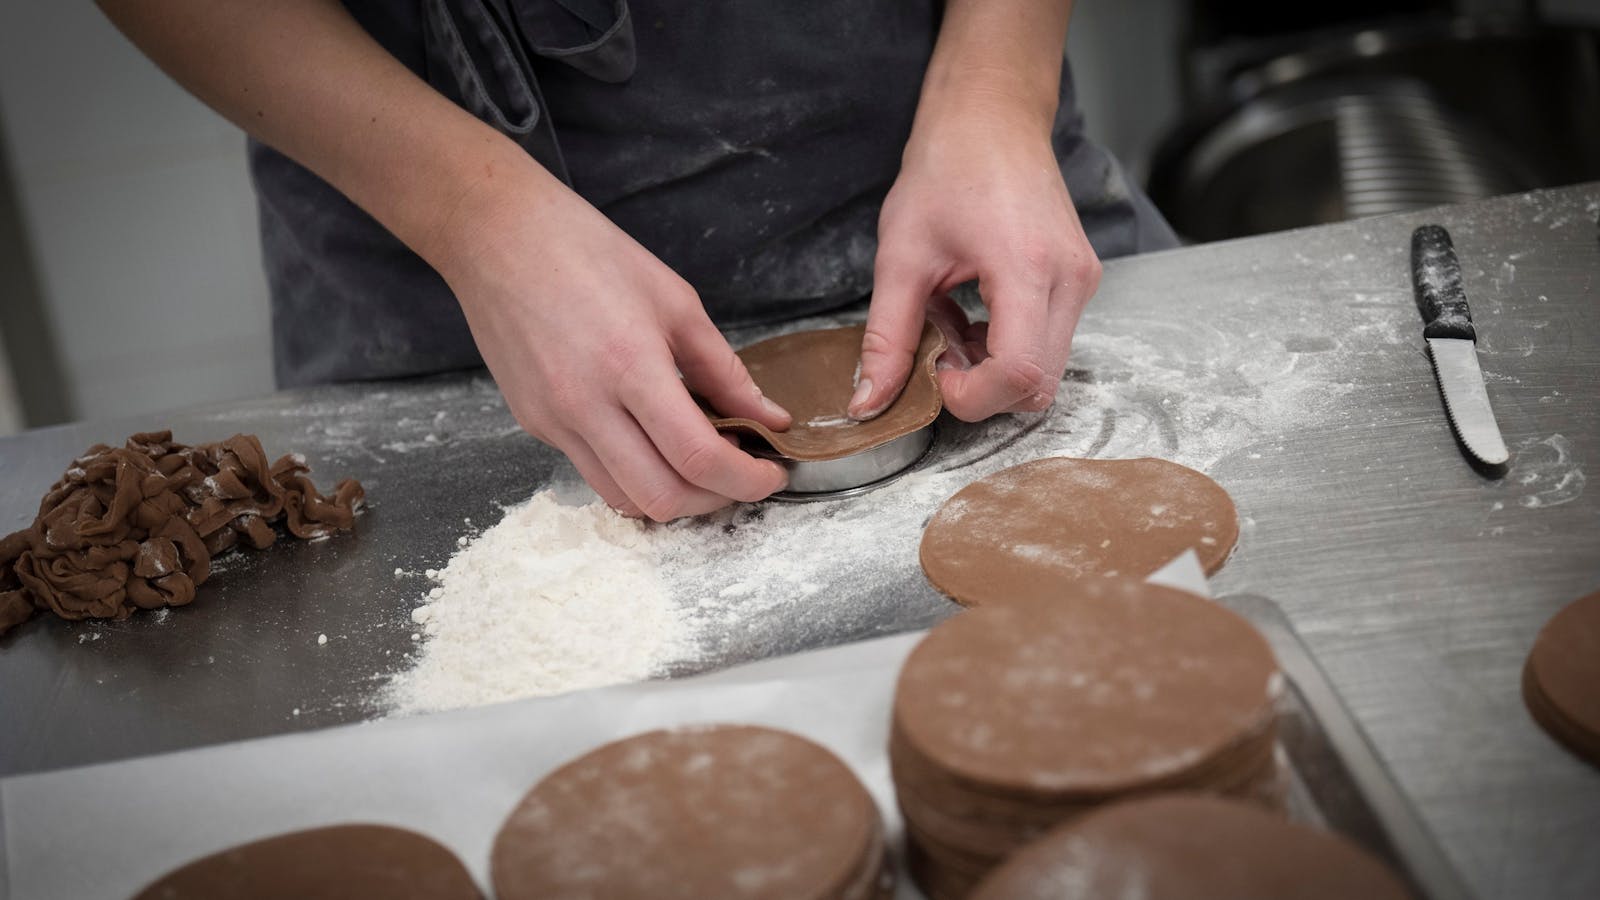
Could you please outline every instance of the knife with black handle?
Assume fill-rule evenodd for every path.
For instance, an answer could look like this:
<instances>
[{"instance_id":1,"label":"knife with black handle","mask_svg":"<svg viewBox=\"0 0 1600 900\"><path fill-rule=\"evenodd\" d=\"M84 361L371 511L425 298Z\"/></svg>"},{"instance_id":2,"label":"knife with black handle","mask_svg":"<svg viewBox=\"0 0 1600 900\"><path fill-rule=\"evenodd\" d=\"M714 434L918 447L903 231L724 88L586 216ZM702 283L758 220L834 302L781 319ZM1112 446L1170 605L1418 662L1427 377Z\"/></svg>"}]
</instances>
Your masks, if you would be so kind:
<instances>
[{"instance_id":1,"label":"knife with black handle","mask_svg":"<svg viewBox=\"0 0 1600 900\"><path fill-rule=\"evenodd\" d=\"M1416 303L1424 321L1424 334L1451 427L1464 450L1477 462L1494 473L1504 469L1510 455L1494 417L1476 351L1476 332L1462 282L1460 267L1448 232L1438 225L1417 227L1412 236L1412 272Z\"/></svg>"}]
</instances>

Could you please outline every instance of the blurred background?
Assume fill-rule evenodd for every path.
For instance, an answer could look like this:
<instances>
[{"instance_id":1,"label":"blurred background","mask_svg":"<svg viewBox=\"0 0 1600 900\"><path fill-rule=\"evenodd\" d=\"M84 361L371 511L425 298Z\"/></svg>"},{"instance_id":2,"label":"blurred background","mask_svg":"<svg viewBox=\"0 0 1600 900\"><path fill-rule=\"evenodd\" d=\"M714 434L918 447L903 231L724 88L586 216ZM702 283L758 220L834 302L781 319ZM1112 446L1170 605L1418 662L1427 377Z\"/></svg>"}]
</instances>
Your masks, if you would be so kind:
<instances>
[{"instance_id":1,"label":"blurred background","mask_svg":"<svg viewBox=\"0 0 1600 900\"><path fill-rule=\"evenodd\" d=\"M1600 0L1306 0L1300 3L1244 4L1222 0L1077 0L1068 48L1090 134L1116 152L1188 241L1210 241L1600 178ZM241 133L175 86L116 32L91 3L0 4L0 434L66 421L146 413L272 391L268 303Z\"/></svg>"}]
</instances>

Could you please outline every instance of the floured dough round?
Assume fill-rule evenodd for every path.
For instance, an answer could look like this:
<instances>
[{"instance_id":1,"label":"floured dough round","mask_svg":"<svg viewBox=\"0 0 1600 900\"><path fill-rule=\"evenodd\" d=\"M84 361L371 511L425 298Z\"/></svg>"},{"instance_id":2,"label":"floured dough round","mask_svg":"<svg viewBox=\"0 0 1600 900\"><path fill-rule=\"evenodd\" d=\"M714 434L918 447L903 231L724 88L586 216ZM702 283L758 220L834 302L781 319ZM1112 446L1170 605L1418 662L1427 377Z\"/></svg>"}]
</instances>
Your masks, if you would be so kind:
<instances>
[{"instance_id":1,"label":"floured dough round","mask_svg":"<svg viewBox=\"0 0 1600 900\"><path fill-rule=\"evenodd\" d=\"M1046 458L1008 468L968 485L948 500L927 524L919 558L927 577L937 589L964 605L974 606L1020 596L1048 595L1057 592L1064 582L1099 575L1145 578L1188 548L1194 549L1208 575L1221 567L1238 538L1237 512L1227 492L1204 474L1164 460L1148 458L1125 460Z\"/></svg>"},{"instance_id":2,"label":"floured dough round","mask_svg":"<svg viewBox=\"0 0 1600 900\"><path fill-rule=\"evenodd\" d=\"M1589 762L1600 765L1600 591L1574 601L1555 615L1538 634L1524 669L1523 686L1524 700L1535 720L1549 733Z\"/></svg>"},{"instance_id":3,"label":"floured dough round","mask_svg":"<svg viewBox=\"0 0 1600 900\"><path fill-rule=\"evenodd\" d=\"M137 894L133 900L345 900L360 897L382 897L391 900L481 900L482 896L464 866L448 849L417 833L388 826L357 824L326 827L295 832L245 844L199 859L165 875Z\"/></svg>"},{"instance_id":4,"label":"floured dough round","mask_svg":"<svg viewBox=\"0 0 1600 900\"><path fill-rule=\"evenodd\" d=\"M860 357L864 326L797 332L761 341L738 351L752 377L765 394L792 414L794 423L784 432L775 432L748 418L711 418L717 429L757 435L784 457L806 461L823 461L858 454L930 425L943 408L935 371L935 363L947 342L936 326L925 324L906 386L898 398L878 417L859 423L850 419L846 411L854 389L854 377Z\"/></svg>"},{"instance_id":5,"label":"floured dough round","mask_svg":"<svg viewBox=\"0 0 1600 900\"><path fill-rule=\"evenodd\" d=\"M1322 900L1397 900L1411 896L1400 880L1379 861L1339 835L1299 825L1245 803L1192 794L1168 794L1111 805L1061 827L1017 853L982 882L970 900L1100 900L1104 898L1138 897L1142 900Z\"/></svg>"},{"instance_id":6,"label":"floured dough round","mask_svg":"<svg viewBox=\"0 0 1600 900\"><path fill-rule=\"evenodd\" d=\"M1191 782L1221 770L1266 766L1280 674L1267 640L1246 620L1219 604L1183 591L1124 579L1093 579L1070 584L1054 597L982 607L935 626L905 661L895 690L893 728L907 748L958 783L1075 801L1137 788Z\"/></svg>"},{"instance_id":7,"label":"floured dough round","mask_svg":"<svg viewBox=\"0 0 1600 900\"><path fill-rule=\"evenodd\" d=\"M826 749L794 734L753 726L714 726L649 732L601 747L563 766L539 782L518 804L496 837L491 858L492 882L499 900L546 898L758 898L870 900L883 892L884 841L881 821L869 794L845 765Z\"/></svg>"}]
</instances>

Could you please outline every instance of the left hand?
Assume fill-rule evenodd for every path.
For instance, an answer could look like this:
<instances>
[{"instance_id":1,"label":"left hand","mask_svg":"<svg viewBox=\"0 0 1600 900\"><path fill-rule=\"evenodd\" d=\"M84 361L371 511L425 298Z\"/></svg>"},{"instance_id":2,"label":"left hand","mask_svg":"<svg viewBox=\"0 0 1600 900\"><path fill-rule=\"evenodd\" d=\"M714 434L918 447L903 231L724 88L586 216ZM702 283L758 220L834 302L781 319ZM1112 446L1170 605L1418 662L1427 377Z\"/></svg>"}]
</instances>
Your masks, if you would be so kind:
<instances>
[{"instance_id":1,"label":"left hand","mask_svg":"<svg viewBox=\"0 0 1600 900\"><path fill-rule=\"evenodd\" d=\"M938 377L945 407L962 420L977 421L1002 412L1039 411L1049 407L1066 366L1071 339L1083 307L1098 286L1101 266L1085 235L1054 156L1048 129L1027 116L1012 115L1000 99L984 94L936 113L923 109L903 156L902 169L881 210L873 292L863 345L859 383L848 410L853 419L868 419L887 409L906 384L925 315L944 331L951 347L940 359ZM975 277L992 322L972 324L946 292Z\"/></svg>"}]
</instances>

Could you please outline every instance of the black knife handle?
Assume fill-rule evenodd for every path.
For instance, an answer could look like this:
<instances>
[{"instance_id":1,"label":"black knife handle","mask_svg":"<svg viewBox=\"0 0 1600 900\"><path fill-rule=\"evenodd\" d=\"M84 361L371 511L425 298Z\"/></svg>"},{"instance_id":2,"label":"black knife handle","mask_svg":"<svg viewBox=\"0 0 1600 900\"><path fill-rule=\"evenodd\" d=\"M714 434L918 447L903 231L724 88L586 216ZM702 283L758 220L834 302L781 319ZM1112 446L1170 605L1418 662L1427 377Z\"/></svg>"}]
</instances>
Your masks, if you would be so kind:
<instances>
[{"instance_id":1,"label":"black knife handle","mask_svg":"<svg viewBox=\"0 0 1600 900\"><path fill-rule=\"evenodd\" d=\"M1455 338L1475 341L1475 331L1462 283L1460 267L1448 231L1434 224L1416 228L1412 237L1412 271L1416 303L1425 323L1424 338Z\"/></svg>"}]
</instances>

